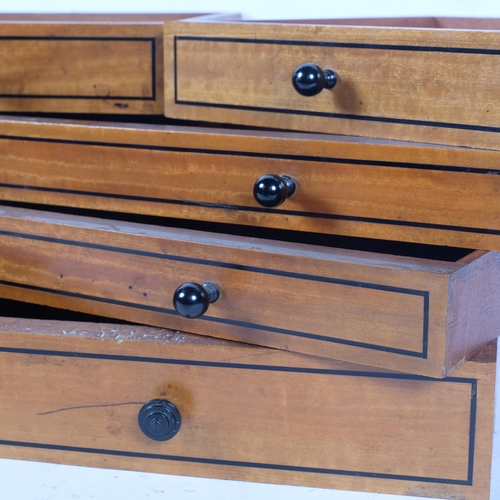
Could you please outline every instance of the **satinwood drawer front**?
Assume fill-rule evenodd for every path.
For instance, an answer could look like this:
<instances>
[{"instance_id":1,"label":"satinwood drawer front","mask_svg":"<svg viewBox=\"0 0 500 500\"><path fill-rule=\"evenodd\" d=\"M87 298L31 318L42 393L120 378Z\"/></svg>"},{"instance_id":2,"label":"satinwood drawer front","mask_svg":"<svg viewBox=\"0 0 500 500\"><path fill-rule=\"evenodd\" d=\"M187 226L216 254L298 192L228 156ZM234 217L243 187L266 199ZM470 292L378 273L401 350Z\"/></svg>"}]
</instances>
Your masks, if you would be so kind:
<instances>
[{"instance_id":1,"label":"satinwood drawer front","mask_svg":"<svg viewBox=\"0 0 500 500\"><path fill-rule=\"evenodd\" d=\"M0 110L15 112L41 112L163 114L163 80L164 76L162 39L163 21L197 16L195 14L133 15L59 15L55 14L37 15L2 14L0 18Z\"/></svg>"},{"instance_id":2,"label":"satinwood drawer front","mask_svg":"<svg viewBox=\"0 0 500 500\"><path fill-rule=\"evenodd\" d=\"M394 28L263 23L167 23L165 27L165 71L175 76L166 82L165 114L170 117L298 130L313 131L500 149L500 121L498 80L500 75L500 31Z\"/></svg>"},{"instance_id":3,"label":"satinwood drawer front","mask_svg":"<svg viewBox=\"0 0 500 500\"><path fill-rule=\"evenodd\" d=\"M0 448L3 457L169 473L391 493L474 500L488 500L491 466L495 369L495 344L477 360L466 363L453 377L439 380L369 369L361 366L171 332L137 326L46 322L2 318L0 338L0 418Z\"/></svg>"},{"instance_id":4,"label":"satinwood drawer front","mask_svg":"<svg viewBox=\"0 0 500 500\"><path fill-rule=\"evenodd\" d=\"M316 135L230 131L197 128L118 124L39 119L1 118L0 123L0 200L76 207L274 228L481 249L500 250L500 152L472 149ZM279 177L289 176L295 184L295 191L279 206L263 206L253 192L260 179L269 174Z\"/></svg>"},{"instance_id":5,"label":"satinwood drawer front","mask_svg":"<svg viewBox=\"0 0 500 500\"><path fill-rule=\"evenodd\" d=\"M454 262L388 255L122 222L4 207L0 211L0 296L146 324L171 328L408 372L443 378L486 342L498 336L500 301L497 284L500 278L500 253L475 251Z\"/></svg>"}]
</instances>

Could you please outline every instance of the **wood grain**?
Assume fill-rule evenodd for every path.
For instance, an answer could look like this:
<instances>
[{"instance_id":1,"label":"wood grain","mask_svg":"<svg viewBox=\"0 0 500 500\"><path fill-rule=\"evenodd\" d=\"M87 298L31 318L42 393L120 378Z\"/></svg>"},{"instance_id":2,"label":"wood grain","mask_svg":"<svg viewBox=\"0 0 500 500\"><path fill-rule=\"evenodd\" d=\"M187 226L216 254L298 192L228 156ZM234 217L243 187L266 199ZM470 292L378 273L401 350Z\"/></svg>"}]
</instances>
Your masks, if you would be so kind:
<instances>
[{"instance_id":1,"label":"wood grain","mask_svg":"<svg viewBox=\"0 0 500 500\"><path fill-rule=\"evenodd\" d=\"M77 14L1 14L0 19L0 58L3 63L0 69L0 112L42 112L132 114L163 114L163 50L162 27L164 21L196 17L196 14L123 15ZM205 20L216 19L216 15L200 15Z\"/></svg>"},{"instance_id":2,"label":"wood grain","mask_svg":"<svg viewBox=\"0 0 500 500\"><path fill-rule=\"evenodd\" d=\"M467 263L418 259L206 233L10 208L3 208L0 212L0 296L13 299L224 338L442 378L488 341L498 336L500 296L487 280L482 286L480 276L498 276L500 254L480 252ZM221 288L221 298L210 307L206 315L194 320L183 319L172 307L173 294L179 285L189 282L215 282ZM459 274L462 293L467 297L470 288L479 287L482 303L473 302L466 311L474 320L456 323L452 314L460 302L448 285L455 274ZM458 359L448 352L449 344L466 353ZM453 344L454 328L459 328L460 341ZM491 320L479 316L485 309L491 312ZM469 278L468 265L474 268L473 278Z\"/></svg>"},{"instance_id":3,"label":"wood grain","mask_svg":"<svg viewBox=\"0 0 500 500\"><path fill-rule=\"evenodd\" d=\"M327 26L323 25L236 23L200 23L166 22L165 27L165 69L176 77L166 82L165 114L170 117L288 129L334 133L499 149L500 113L495 105L500 97L497 81L500 53L500 34L495 31ZM337 72L340 81L335 88L313 97L303 97L293 90L291 79L294 68L306 62L312 62Z\"/></svg>"},{"instance_id":4,"label":"wood grain","mask_svg":"<svg viewBox=\"0 0 500 500\"><path fill-rule=\"evenodd\" d=\"M500 19L496 18L477 18L431 17L392 17L388 18L370 18L316 19L261 21L284 24L304 24L327 25L352 26L364 26L418 28L435 28L458 29L472 30L476 29L483 30L496 30L500 29Z\"/></svg>"},{"instance_id":5,"label":"wood grain","mask_svg":"<svg viewBox=\"0 0 500 500\"><path fill-rule=\"evenodd\" d=\"M216 14L173 13L101 13L97 14L89 13L80 13L76 14L66 13L39 13L35 14L29 13L0 13L0 21L19 22L30 22L45 23L49 22L68 23L77 23L82 22L89 23L124 22L131 23L146 22L159 24L166 21L179 20L187 20L194 21L198 19L206 21L210 19L238 19L240 15Z\"/></svg>"},{"instance_id":6,"label":"wood grain","mask_svg":"<svg viewBox=\"0 0 500 500\"><path fill-rule=\"evenodd\" d=\"M467 262L466 271L460 271L450 276L449 285L449 292L452 299L449 303L447 331L450 335L447 354L449 366L457 366L468 358L467 352L479 350L489 339L481 340L481 332L494 331L500 336L500 327L497 306L491 308L492 304L488 297L496 294L500 283L500 267L491 263L496 260L499 254L493 253L476 252L467 257L474 260ZM484 274L485 267L490 270ZM469 335L475 331L473 338ZM484 258L478 258L481 253Z\"/></svg>"},{"instance_id":7,"label":"wood grain","mask_svg":"<svg viewBox=\"0 0 500 500\"><path fill-rule=\"evenodd\" d=\"M0 121L0 200L65 206L313 232L415 242L477 249L500 250L500 177L499 152L419 144L291 133L236 131L166 126L118 124L4 117ZM268 173L292 175L298 186L296 193L277 209L263 209L253 198L253 186L259 177Z\"/></svg>"},{"instance_id":8,"label":"wood grain","mask_svg":"<svg viewBox=\"0 0 500 500\"><path fill-rule=\"evenodd\" d=\"M256 347L202 340L192 342L192 336L168 332L153 341L147 339L159 331L133 325L134 339L121 337L127 326L44 323L40 329L35 320L2 320L0 337L1 439L0 453L5 457L168 473L433 497L484 500L489 498L492 444L495 368L494 347L479 362L469 361L457 373L457 377L435 380L371 370L358 366ZM154 442L145 437L137 426L137 413L143 404L156 397L170 400L179 408L182 418L181 432L170 441ZM93 331L103 329L103 338L95 338Z\"/></svg>"}]
</instances>

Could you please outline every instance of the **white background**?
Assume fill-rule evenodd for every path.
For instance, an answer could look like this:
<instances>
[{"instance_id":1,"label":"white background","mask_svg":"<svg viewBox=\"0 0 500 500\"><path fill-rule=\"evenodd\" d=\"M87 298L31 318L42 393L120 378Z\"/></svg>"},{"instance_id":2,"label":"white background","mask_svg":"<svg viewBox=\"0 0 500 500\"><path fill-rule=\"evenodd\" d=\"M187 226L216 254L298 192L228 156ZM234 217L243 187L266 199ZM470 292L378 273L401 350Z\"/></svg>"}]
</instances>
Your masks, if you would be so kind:
<instances>
[{"instance_id":1,"label":"white background","mask_svg":"<svg viewBox=\"0 0 500 500\"><path fill-rule=\"evenodd\" d=\"M118 498L125 500L167 499L172 500L211 500L234 499L257 500L276 499L299 500L402 500L410 497L342 492L316 489L211 480L129 472L93 469L5 460L0 460L0 500L56 500L79 499L111 500ZM272 0L184 0L180 2L153 0L121 0L117 2L110 0L0 0L0 12L208 12L241 12L245 19L275 19L413 16L441 16L500 17L500 0L421 0L417 2L398 0L290 1ZM500 500L500 410L497 396L496 426L492 500Z\"/></svg>"},{"instance_id":2,"label":"white background","mask_svg":"<svg viewBox=\"0 0 500 500\"><path fill-rule=\"evenodd\" d=\"M426 15L492 17L500 17L500 2L496 0L421 0L417 1L401 0L300 0L296 1L270 0L184 0L178 1L162 0L6 0L0 0L0 11L7 12L239 12L249 19L310 18L345 17L420 16Z\"/></svg>"}]
</instances>

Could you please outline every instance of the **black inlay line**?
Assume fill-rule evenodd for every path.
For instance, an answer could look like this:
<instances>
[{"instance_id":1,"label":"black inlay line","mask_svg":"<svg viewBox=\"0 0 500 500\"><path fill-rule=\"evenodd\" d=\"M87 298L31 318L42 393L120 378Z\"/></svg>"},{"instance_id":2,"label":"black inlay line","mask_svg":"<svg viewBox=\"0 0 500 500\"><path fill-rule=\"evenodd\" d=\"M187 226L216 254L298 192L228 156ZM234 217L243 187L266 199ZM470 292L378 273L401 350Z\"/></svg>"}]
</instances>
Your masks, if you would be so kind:
<instances>
[{"instance_id":1,"label":"black inlay line","mask_svg":"<svg viewBox=\"0 0 500 500\"><path fill-rule=\"evenodd\" d=\"M67 99L90 100L125 100L156 101L156 57L155 38L143 37L83 37L61 36L0 36L0 41L4 40L15 41L13 40L25 41L98 41L121 42L143 42L150 43L152 48L151 52L152 58L151 64L152 78L152 95L148 97L140 96L118 96L104 95L98 96L76 95L56 95L52 94L48 95L40 94L0 94L0 98L8 98L53 99Z\"/></svg>"},{"instance_id":2,"label":"black inlay line","mask_svg":"<svg viewBox=\"0 0 500 500\"><path fill-rule=\"evenodd\" d=\"M150 42L155 38L147 37L93 37L63 36L59 36L51 35L49 36L0 36L0 40L8 40L12 41L17 40L27 40L50 41L117 41L132 42L139 41Z\"/></svg>"},{"instance_id":3,"label":"black inlay line","mask_svg":"<svg viewBox=\"0 0 500 500\"><path fill-rule=\"evenodd\" d=\"M427 359L427 352L425 348L428 342L428 330L426 322L423 326L422 345L422 351L415 351L384 346L376 344L351 340L335 337L329 337L322 335L296 331L292 330L273 327L229 319L212 317L205 315L198 319L205 321L226 324L276 333L294 336L344 345L363 348L390 353ZM424 322L428 312L424 308ZM173 310L171 314L176 314Z\"/></svg>"},{"instance_id":4,"label":"black inlay line","mask_svg":"<svg viewBox=\"0 0 500 500\"><path fill-rule=\"evenodd\" d=\"M151 100L156 102L156 94L157 90L156 79L156 40L155 38L151 38L151 63L152 67L151 70L152 74L151 78L152 78L151 84L152 92Z\"/></svg>"},{"instance_id":5,"label":"black inlay line","mask_svg":"<svg viewBox=\"0 0 500 500\"><path fill-rule=\"evenodd\" d=\"M422 290L351 280L342 279L274 269L203 259L133 249L101 244L92 243L84 241L78 241L10 231L0 230L0 235L5 236L79 247L147 257L209 266L226 268L241 271L246 271L256 273L273 275L297 279L364 288L397 293L420 296L423 297L430 292Z\"/></svg>"},{"instance_id":6,"label":"black inlay line","mask_svg":"<svg viewBox=\"0 0 500 500\"><path fill-rule=\"evenodd\" d=\"M146 197L141 196L85 191L23 185L0 183L0 188L4 188L19 189L25 191L29 190L62 194L89 196L129 201L133 201L157 203L168 205L176 205L215 209L229 210L292 216L365 223L374 224L383 224L396 226L411 227L482 234L495 235L500 235L500 230L456 226L376 218L362 217L344 215L312 212L294 211L282 209L278 210L267 208L243 206L181 200Z\"/></svg>"},{"instance_id":7,"label":"black inlay line","mask_svg":"<svg viewBox=\"0 0 500 500\"><path fill-rule=\"evenodd\" d=\"M276 108L227 104L197 101L179 100L176 92L175 97L175 104L252 111L300 115L352 120L411 125L475 131L496 133L500 133L500 127L420 120L374 116L323 112L281 108ZM177 40L184 40L210 42L261 44L307 46L350 48L398 50L403 51L434 52L494 55L500 55L500 50L452 47L443 47L375 44L363 43L319 42L284 40L266 40L210 37L178 36L174 38L174 58L177 59ZM174 84L176 89L178 74L176 65L174 75Z\"/></svg>"},{"instance_id":8,"label":"black inlay line","mask_svg":"<svg viewBox=\"0 0 500 500\"><path fill-rule=\"evenodd\" d=\"M427 352L414 351L396 348L369 343L333 337L258 324L243 321L220 318L204 315L197 320L242 327L250 329L275 333L321 341L363 348L395 354L426 359L427 359ZM54 289L32 285L0 280L0 285L18 288L62 296L87 300L97 302L172 315L179 314L173 309L134 303L120 300L61 290ZM428 330L424 323L423 330L423 336L422 343L424 347L427 343ZM424 309L423 316L425 321L429 314Z\"/></svg>"},{"instance_id":9,"label":"black inlay line","mask_svg":"<svg viewBox=\"0 0 500 500\"><path fill-rule=\"evenodd\" d=\"M37 355L89 359L100 359L104 360L149 363L173 365L197 366L219 368L251 370L262 371L299 373L323 375L330 375L392 379L418 381L424 381L436 383L451 383L472 384L476 379L461 377L436 378L420 375L402 373L359 371L361 370L338 370L332 369L266 365L210 361L175 359L160 357L139 356L66 351L0 346L0 352L15 354Z\"/></svg>"},{"instance_id":10,"label":"black inlay line","mask_svg":"<svg viewBox=\"0 0 500 500\"><path fill-rule=\"evenodd\" d=\"M102 100L106 101L123 100L150 101L155 100L153 97L146 97L124 96L113 96L109 95L95 96L67 95L52 95L30 94L0 94L0 98L29 98L52 99L68 99L91 100Z\"/></svg>"},{"instance_id":11,"label":"black inlay line","mask_svg":"<svg viewBox=\"0 0 500 500\"><path fill-rule=\"evenodd\" d=\"M428 126L432 127L454 129L496 133L500 132L500 127L487 126L445 122L397 118L373 116L311 111L281 108L262 107L241 105L225 104L209 102L177 100L175 103L181 105L185 105L209 107L273 113L313 116L328 118L347 119L361 121L365 121L383 123L389 123L420 126Z\"/></svg>"},{"instance_id":12,"label":"black inlay line","mask_svg":"<svg viewBox=\"0 0 500 500\"><path fill-rule=\"evenodd\" d=\"M452 377L441 379L431 378L419 375L355 371L347 370L332 370L264 365L251 365L236 363L143 357L90 353L0 347L0 352L19 354L53 356L153 363L250 370L301 373L323 375L348 376L433 382L431 383L451 383L470 384L472 394L476 392L477 383L476 379ZM291 471L308 473L331 474L413 481L418 481L471 486L473 482L471 472L466 480L391 474L333 469L295 466L289 465L248 462L157 454L144 453L77 447L71 447L60 445L1 440L0 445L87 453L91 453L186 462ZM473 471L475 424L475 408L471 407L470 424L470 436L468 456L468 470Z\"/></svg>"},{"instance_id":13,"label":"black inlay line","mask_svg":"<svg viewBox=\"0 0 500 500\"><path fill-rule=\"evenodd\" d=\"M472 485L473 483L474 462L475 444L476 425L477 407L477 380L471 380L471 393L470 416L469 441L468 471L468 483Z\"/></svg>"},{"instance_id":14,"label":"black inlay line","mask_svg":"<svg viewBox=\"0 0 500 500\"><path fill-rule=\"evenodd\" d=\"M21 447L59 451L83 453L159 460L215 465L261 469L287 471L307 473L361 477L406 481L412 481L453 485L472 486L467 480L460 480L419 476L380 473L322 468L252 462L248 462L229 460L157 454L138 452L69 446L52 444L38 443L4 440L0 440L0 445Z\"/></svg>"},{"instance_id":15,"label":"black inlay line","mask_svg":"<svg viewBox=\"0 0 500 500\"><path fill-rule=\"evenodd\" d=\"M2 183L1 187L28 190L26 189L66 194L76 194L134 201L139 201L217 209L232 210L272 214L366 223L410 227L493 235L500 235L500 230L418 222L375 218L323 213L269 209L258 207L252 207L181 200L163 199L119 194L103 193L23 185ZM169 147L157 146L70 140L0 135L0 139L9 140L21 140L25 141L55 143L123 148L145 150L150 150L234 156L332 163L343 163L359 165L376 166L460 172L465 173L500 175L500 170L490 170L468 167L448 166L394 162L306 156L242 152L235 151Z\"/></svg>"},{"instance_id":16,"label":"black inlay line","mask_svg":"<svg viewBox=\"0 0 500 500\"><path fill-rule=\"evenodd\" d=\"M427 360L428 356L428 348L429 326L429 309L430 295L428 291L423 297L424 301L423 314L423 331L422 354L422 358Z\"/></svg>"},{"instance_id":17,"label":"black inlay line","mask_svg":"<svg viewBox=\"0 0 500 500\"><path fill-rule=\"evenodd\" d=\"M452 172L472 174L500 175L500 169L486 169L482 168L406 162L399 162L378 160L358 159L301 155L279 154L255 152L197 148L193 148L138 144L134 144L63 139L7 135L0 135L0 140L7 140L61 144L130 149L155 151L176 152L194 154L202 154L218 156L228 156L282 160L308 162L358 165L363 166L373 166L395 168Z\"/></svg>"},{"instance_id":18,"label":"black inlay line","mask_svg":"<svg viewBox=\"0 0 500 500\"><path fill-rule=\"evenodd\" d=\"M173 55L174 65L174 102L176 102L177 104L178 98L177 77L177 37L174 37L174 51Z\"/></svg>"},{"instance_id":19,"label":"black inlay line","mask_svg":"<svg viewBox=\"0 0 500 500\"><path fill-rule=\"evenodd\" d=\"M100 244L1 230L0 235L10 237L99 250L173 261L235 270L324 283L362 288L386 292L418 296L423 298L422 337L422 351L415 351L350 340L251 323L223 318L217 318L204 315L198 320L213 322L295 336L388 352L403 355L427 359L428 328L429 316L429 291L386 285L307 274L218 261L125 248ZM1 280L4 285L79 298L85 298L89 300L159 312L169 314L178 314L175 310L99 297L17 283Z\"/></svg>"},{"instance_id":20,"label":"black inlay line","mask_svg":"<svg viewBox=\"0 0 500 500\"><path fill-rule=\"evenodd\" d=\"M220 42L231 43L263 44L268 45L305 46L348 48L381 49L407 51L428 52L458 53L471 54L500 55L500 49L473 48L457 47L422 46L391 44L357 43L345 42L325 42L292 40L260 39L253 39L224 37L190 36L179 35L174 37L175 40L184 41Z\"/></svg>"}]
</instances>

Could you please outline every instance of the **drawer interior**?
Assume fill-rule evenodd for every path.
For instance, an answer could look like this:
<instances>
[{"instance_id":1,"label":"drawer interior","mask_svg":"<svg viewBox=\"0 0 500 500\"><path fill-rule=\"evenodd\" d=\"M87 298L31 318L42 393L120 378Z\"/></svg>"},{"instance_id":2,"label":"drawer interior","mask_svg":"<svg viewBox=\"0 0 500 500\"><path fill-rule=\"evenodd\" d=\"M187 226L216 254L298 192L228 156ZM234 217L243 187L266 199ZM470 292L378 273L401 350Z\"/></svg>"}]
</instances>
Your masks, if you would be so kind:
<instances>
[{"instance_id":1,"label":"drawer interior","mask_svg":"<svg viewBox=\"0 0 500 500\"><path fill-rule=\"evenodd\" d=\"M84 323L105 323L120 324L131 323L130 321L126 322L118 319L111 318L74 311L32 303L23 302L4 298L0 298L0 310L2 316L10 318L21 318L37 320L45 320L68 321Z\"/></svg>"}]
</instances>

